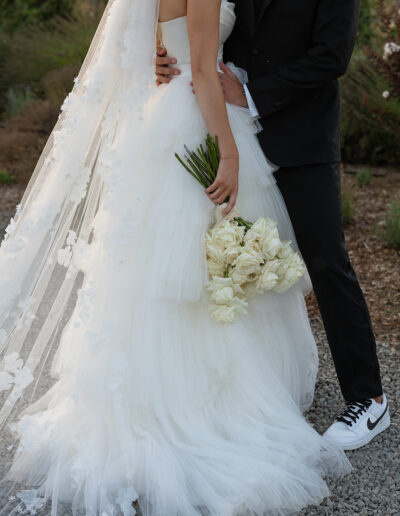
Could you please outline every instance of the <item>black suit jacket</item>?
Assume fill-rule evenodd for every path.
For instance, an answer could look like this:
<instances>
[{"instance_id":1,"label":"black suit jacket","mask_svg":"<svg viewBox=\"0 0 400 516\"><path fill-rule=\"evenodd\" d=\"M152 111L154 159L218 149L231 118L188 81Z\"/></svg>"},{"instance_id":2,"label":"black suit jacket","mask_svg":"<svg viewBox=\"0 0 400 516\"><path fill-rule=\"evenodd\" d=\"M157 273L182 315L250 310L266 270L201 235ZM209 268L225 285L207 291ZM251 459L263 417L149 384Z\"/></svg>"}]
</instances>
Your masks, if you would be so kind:
<instances>
[{"instance_id":1,"label":"black suit jacket","mask_svg":"<svg viewBox=\"0 0 400 516\"><path fill-rule=\"evenodd\" d=\"M346 72L356 39L360 0L264 0L257 20L253 0L236 0L236 25L224 48L224 60L233 62L247 71L249 76L248 88L259 111L263 130L258 137L265 153L270 160L280 166L297 166L315 163L335 162L340 160L340 96L338 78Z\"/></svg>"}]
</instances>

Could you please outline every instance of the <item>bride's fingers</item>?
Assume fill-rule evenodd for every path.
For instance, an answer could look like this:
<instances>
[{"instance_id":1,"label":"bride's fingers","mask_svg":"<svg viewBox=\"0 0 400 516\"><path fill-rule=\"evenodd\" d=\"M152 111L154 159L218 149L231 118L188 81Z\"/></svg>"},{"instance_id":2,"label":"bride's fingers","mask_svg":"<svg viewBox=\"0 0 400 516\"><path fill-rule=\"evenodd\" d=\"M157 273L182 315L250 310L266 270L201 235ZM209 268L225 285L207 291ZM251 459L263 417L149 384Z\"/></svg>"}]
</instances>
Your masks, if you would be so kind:
<instances>
[{"instance_id":1,"label":"bride's fingers","mask_svg":"<svg viewBox=\"0 0 400 516\"><path fill-rule=\"evenodd\" d=\"M218 195L212 197L209 197L214 203L219 204L223 203L227 198L229 195L229 191L227 190L221 190L218 194Z\"/></svg>"},{"instance_id":2,"label":"bride's fingers","mask_svg":"<svg viewBox=\"0 0 400 516\"><path fill-rule=\"evenodd\" d=\"M214 201L214 200L218 199L223 195L226 193L226 189L218 188L216 191L208 195L209 198Z\"/></svg>"},{"instance_id":3,"label":"bride's fingers","mask_svg":"<svg viewBox=\"0 0 400 516\"><path fill-rule=\"evenodd\" d=\"M223 204L225 202L226 198L226 196L224 195L220 197L219 198L212 201L214 204L219 205Z\"/></svg>"},{"instance_id":4,"label":"bride's fingers","mask_svg":"<svg viewBox=\"0 0 400 516\"><path fill-rule=\"evenodd\" d=\"M230 197L229 201L225 209L223 210L222 215L224 216L228 215L235 205L236 204L237 194L238 193L237 190L231 194Z\"/></svg>"},{"instance_id":5,"label":"bride's fingers","mask_svg":"<svg viewBox=\"0 0 400 516\"><path fill-rule=\"evenodd\" d=\"M209 187L205 189L206 194L208 195L214 192L218 188L220 187L220 183L218 179L216 179Z\"/></svg>"}]
</instances>

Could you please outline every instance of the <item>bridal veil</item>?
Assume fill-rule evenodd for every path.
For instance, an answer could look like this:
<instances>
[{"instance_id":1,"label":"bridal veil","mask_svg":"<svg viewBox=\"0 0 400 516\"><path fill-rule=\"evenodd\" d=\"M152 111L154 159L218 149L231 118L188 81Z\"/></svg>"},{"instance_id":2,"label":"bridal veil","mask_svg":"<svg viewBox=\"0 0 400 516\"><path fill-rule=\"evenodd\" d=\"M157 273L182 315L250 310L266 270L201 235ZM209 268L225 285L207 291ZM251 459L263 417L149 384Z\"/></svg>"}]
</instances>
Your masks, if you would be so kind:
<instances>
[{"instance_id":1,"label":"bridal veil","mask_svg":"<svg viewBox=\"0 0 400 516\"><path fill-rule=\"evenodd\" d=\"M59 373L56 363L61 333L75 304L78 290L84 277L84 265L80 259L83 249L90 245L93 236L91 226L103 189L103 177L109 167L113 167L113 156L107 150L112 143L122 108L131 110L131 120L137 121L131 125L132 142L140 128L143 116L141 109L154 82L154 63L158 10L158 0L110 0L73 89L63 104L60 117L48 141L14 217L7 228L0 250L0 425L2 436L2 466L9 463L14 452L11 424L23 414L25 407L44 395Z\"/></svg>"}]
</instances>

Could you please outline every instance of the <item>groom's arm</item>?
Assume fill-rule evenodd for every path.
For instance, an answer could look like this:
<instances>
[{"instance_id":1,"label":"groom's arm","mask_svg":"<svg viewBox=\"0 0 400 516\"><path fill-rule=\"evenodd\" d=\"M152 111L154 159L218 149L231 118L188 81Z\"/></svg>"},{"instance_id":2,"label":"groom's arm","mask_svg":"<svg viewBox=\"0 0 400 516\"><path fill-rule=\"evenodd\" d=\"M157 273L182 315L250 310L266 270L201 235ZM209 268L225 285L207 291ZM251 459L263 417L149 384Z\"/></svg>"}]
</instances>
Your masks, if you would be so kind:
<instances>
[{"instance_id":1,"label":"groom's arm","mask_svg":"<svg viewBox=\"0 0 400 516\"><path fill-rule=\"evenodd\" d=\"M356 37L359 14L360 0L320 0L314 26L312 47L298 58L286 64L278 65L275 72L252 79L246 85L261 117L265 117L272 113L280 110L327 83L338 78L345 73L350 61Z\"/></svg>"}]
</instances>

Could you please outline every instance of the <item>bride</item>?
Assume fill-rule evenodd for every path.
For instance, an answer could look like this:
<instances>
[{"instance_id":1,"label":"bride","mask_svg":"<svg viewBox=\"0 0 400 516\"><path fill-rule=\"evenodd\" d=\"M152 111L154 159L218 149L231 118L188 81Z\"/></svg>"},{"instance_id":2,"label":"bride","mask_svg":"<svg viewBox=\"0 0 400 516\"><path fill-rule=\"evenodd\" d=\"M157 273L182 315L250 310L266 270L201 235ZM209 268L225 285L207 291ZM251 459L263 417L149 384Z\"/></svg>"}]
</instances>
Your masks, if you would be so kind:
<instances>
[{"instance_id":1,"label":"bride","mask_svg":"<svg viewBox=\"0 0 400 516\"><path fill-rule=\"evenodd\" d=\"M330 494L323 478L326 474L346 474L351 468L343 452L314 431L301 414L312 402L318 358L303 299L309 285L305 279L283 294L270 293L251 299L247 314L230 325L217 324L208 314L207 275L203 238L213 219L213 206L230 198L225 214L236 204L243 215L252 220L264 215L277 220L281 237L295 241L288 215L256 136L257 129L246 109L225 105L215 63L222 58L222 46L235 24L234 6L223 0L161 0L160 10L156 0L110 0L88 55L15 216L0 250L0 342L1 350L0 389L3 399L0 414L2 433L2 513L116 515L177 516L289 515L310 504L318 504ZM215 183L205 192L182 168L173 155L185 146L196 147L208 132L219 137L222 158ZM157 29L170 52L179 58L181 74L168 86L155 87L153 62Z\"/></svg>"}]
</instances>

